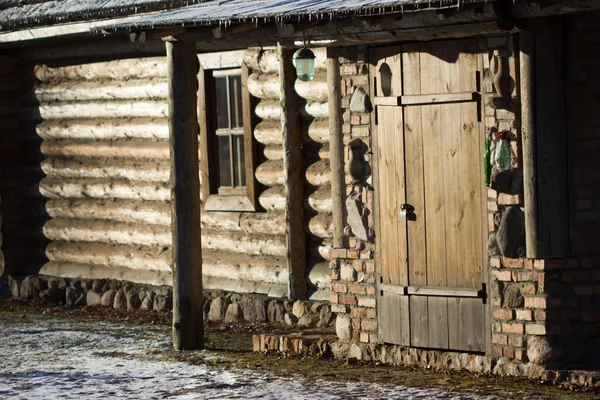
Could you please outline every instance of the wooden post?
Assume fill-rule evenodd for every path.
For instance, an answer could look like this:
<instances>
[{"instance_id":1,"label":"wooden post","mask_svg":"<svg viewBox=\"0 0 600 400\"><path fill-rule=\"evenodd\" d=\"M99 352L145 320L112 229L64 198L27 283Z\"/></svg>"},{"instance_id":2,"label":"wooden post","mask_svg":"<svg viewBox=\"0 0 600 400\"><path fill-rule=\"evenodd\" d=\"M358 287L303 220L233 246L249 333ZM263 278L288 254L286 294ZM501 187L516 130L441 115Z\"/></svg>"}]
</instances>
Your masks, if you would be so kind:
<instances>
[{"instance_id":1,"label":"wooden post","mask_svg":"<svg viewBox=\"0 0 600 400\"><path fill-rule=\"evenodd\" d=\"M535 110L536 146L537 158L536 162L537 194L537 258L564 258L569 256L568 193L566 116L563 33L561 16L539 19L535 21L535 92L536 106Z\"/></svg>"},{"instance_id":2,"label":"wooden post","mask_svg":"<svg viewBox=\"0 0 600 400\"><path fill-rule=\"evenodd\" d=\"M333 247L340 248L344 246L344 211L345 189L345 181L343 147L341 95L341 82L339 56L339 48L335 47L327 47L327 77L328 93L329 115L329 135L331 176L333 231Z\"/></svg>"},{"instance_id":3,"label":"wooden post","mask_svg":"<svg viewBox=\"0 0 600 400\"><path fill-rule=\"evenodd\" d=\"M538 223L537 204L536 149L535 110L535 96L534 47L534 35L532 31L519 32L520 54L520 91L521 113L521 127L523 162L523 174L525 217L526 247L526 257L531 258L538 258Z\"/></svg>"},{"instance_id":4,"label":"wooden post","mask_svg":"<svg viewBox=\"0 0 600 400\"><path fill-rule=\"evenodd\" d=\"M202 269L202 259L201 246L198 141L197 96L197 74L199 66L194 42L166 42L168 66L169 94L169 118L171 169L171 197L173 236L172 262L173 274L173 345L176 350L200 349L204 347Z\"/></svg>"},{"instance_id":5,"label":"wooden post","mask_svg":"<svg viewBox=\"0 0 600 400\"><path fill-rule=\"evenodd\" d=\"M278 50L280 58L280 67L279 71L280 83L280 94L281 120L284 156L283 155L286 199L285 217L286 221L286 237L289 280L288 287L288 296L292 299L301 299L306 297L307 290L306 271L306 252L304 226L304 190L302 176L302 147L298 115L298 103L294 88L296 77L295 69L292 63L293 49L287 49L278 44Z\"/></svg>"}]
</instances>

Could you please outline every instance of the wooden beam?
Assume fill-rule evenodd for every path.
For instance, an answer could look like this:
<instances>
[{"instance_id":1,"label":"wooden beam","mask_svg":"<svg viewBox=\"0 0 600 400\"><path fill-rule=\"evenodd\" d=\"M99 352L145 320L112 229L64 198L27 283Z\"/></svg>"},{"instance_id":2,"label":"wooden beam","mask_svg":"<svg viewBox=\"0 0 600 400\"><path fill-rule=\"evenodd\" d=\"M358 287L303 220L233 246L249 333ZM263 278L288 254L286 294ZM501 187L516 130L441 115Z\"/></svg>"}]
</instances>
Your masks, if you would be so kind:
<instances>
[{"instance_id":1,"label":"wooden beam","mask_svg":"<svg viewBox=\"0 0 600 400\"><path fill-rule=\"evenodd\" d=\"M292 299L301 299L306 297L307 290L306 273L306 250L304 228L304 216L303 205L304 191L302 173L302 147L298 111L298 103L294 88L296 73L292 61L294 50L282 48L279 44L278 49L280 60L280 95L281 121L284 157L283 155L286 202L285 212L286 226L287 257L289 277L288 296Z\"/></svg>"},{"instance_id":2,"label":"wooden beam","mask_svg":"<svg viewBox=\"0 0 600 400\"><path fill-rule=\"evenodd\" d=\"M198 155L197 74L199 66L194 42L166 42L168 65L169 93L169 113L171 172L172 237L173 299L173 345L176 350L200 349L204 347L203 312L202 267L200 216L200 207Z\"/></svg>"},{"instance_id":3,"label":"wooden beam","mask_svg":"<svg viewBox=\"0 0 600 400\"><path fill-rule=\"evenodd\" d=\"M536 148L537 206L537 257L542 258L563 258L569 256L568 197L567 166L567 148L564 61L564 36L562 26L562 16L535 20L535 86L536 112L535 116L536 138Z\"/></svg>"},{"instance_id":4,"label":"wooden beam","mask_svg":"<svg viewBox=\"0 0 600 400\"><path fill-rule=\"evenodd\" d=\"M339 55L339 49L334 47L327 48L327 77L328 93L329 115L329 140L330 158L332 199L333 246L341 249L344 245L344 216L345 190L345 182L344 163L343 146L341 94L341 81Z\"/></svg>"},{"instance_id":5,"label":"wooden beam","mask_svg":"<svg viewBox=\"0 0 600 400\"><path fill-rule=\"evenodd\" d=\"M531 258L538 258L538 243L537 204L536 143L535 114L535 105L534 34L530 31L519 33L520 55L520 92L521 114L521 130L523 165L523 175L526 241L526 257Z\"/></svg>"},{"instance_id":6,"label":"wooden beam","mask_svg":"<svg viewBox=\"0 0 600 400\"><path fill-rule=\"evenodd\" d=\"M567 14L577 12L593 11L594 10L600 9L600 1L596 0L561 0L553 2L545 0L539 1L517 0L510 11L510 16L513 18L526 19L538 18L547 16Z\"/></svg>"}]
</instances>

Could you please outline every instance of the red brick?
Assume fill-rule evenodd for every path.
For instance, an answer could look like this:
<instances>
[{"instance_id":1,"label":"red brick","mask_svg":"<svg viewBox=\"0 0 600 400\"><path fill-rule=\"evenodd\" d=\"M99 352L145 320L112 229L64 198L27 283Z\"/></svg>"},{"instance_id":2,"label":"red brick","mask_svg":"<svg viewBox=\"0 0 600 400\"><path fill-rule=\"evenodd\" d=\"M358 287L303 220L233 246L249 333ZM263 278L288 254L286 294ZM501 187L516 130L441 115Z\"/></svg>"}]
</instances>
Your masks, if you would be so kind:
<instances>
[{"instance_id":1,"label":"red brick","mask_svg":"<svg viewBox=\"0 0 600 400\"><path fill-rule=\"evenodd\" d=\"M503 334L493 334L492 341L495 344L504 345L508 345L508 336Z\"/></svg>"},{"instance_id":2,"label":"red brick","mask_svg":"<svg viewBox=\"0 0 600 400\"><path fill-rule=\"evenodd\" d=\"M370 122L370 116L369 114L365 114L361 116L360 124L369 124Z\"/></svg>"},{"instance_id":3,"label":"red brick","mask_svg":"<svg viewBox=\"0 0 600 400\"><path fill-rule=\"evenodd\" d=\"M523 309L521 310L516 310L516 319L518 320L527 321L531 321L532 319L532 311L527 309Z\"/></svg>"},{"instance_id":4,"label":"red brick","mask_svg":"<svg viewBox=\"0 0 600 400\"><path fill-rule=\"evenodd\" d=\"M512 320L514 316L513 314L513 310L509 309L498 309L494 310L494 316L496 319L503 320Z\"/></svg>"},{"instance_id":5,"label":"red brick","mask_svg":"<svg viewBox=\"0 0 600 400\"><path fill-rule=\"evenodd\" d=\"M366 287L366 294L370 295L374 295L376 293L376 289L375 286L370 285Z\"/></svg>"},{"instance_id":6,"label":"red brick","mask_svg":"<svg viewBox=\"0 0 600 400\"><path fill-rule=\"evenodd\" d=\"M516 276L515 281L520 282L537 282L538 277L536 272L532 271L520 272L522 271L516 271L518 272L514 273Z\"/></svg>"},{"instance_id":7,"label":"red brick","mask_svg":"<svg viewBox=\"0 0 600 400\"><path fill-rule=\"evenodd\" d=\"M490 260L490 267L495 268L501 268L501 265L500 258L496 257L492 257Z\"/></svg>"},{"instance_id":8,"label":"red brick","mask_svg":"<svg viewBox=\"0 0 600 400\"><path fill-rule=\"evenodd\" d=\"M330 297L330 303L335 304L337 304L339 300L338 295L336 294L331 294Z\"/></svg>"},{"instance_id":9,"label":"red brick","mask_svg":"<svg viewBox=\"0 0 600 400\"><path fill-rule=\"evenodd\" d=\"M597 269L595 268L600 268L600 257L594 257L590 258L585 258L581 260L581 267L584 268L592 268ZM599 272L600 272L600 271L596 271Z\"/></svg>"},{"instance_id":10,"label":"red brick","mask_svg":"<svg viewBox=\"0 0 600 400\"><path fill-rule=\"evenodd\" d=\"M352 249L353 250L347 250L347 258L350 259L359 259L360 256L360 252L361 251Z\"/></svg>"},{"instance_id":11,"label":"red brick","mask_svg":"<svg viewBox=\"0 0 600 400\"><path fill-rule=\"evenodd\" d=\"M488 210L491 211L495 212L498 211L498 204L494 201L488 201Z\"/></svg>"},{"instance_id":12,"label":"red brick","mask_svg":"<svg viewBox=\"0 0 600 400\"><path fill-rule=\"evenodd\" d=\"M547 302L546 298L542 297L532 297L526 296L525 299L525 308L538 308L545 309L547 306Z\"/></svg>"},{"instance_id":13,"label":"red brick","mask_svg":"<svg viewBox=\"0 0 600 400\"><path fill-rule=\"evenodd\" d=\"M563 281L569 282L576 281L586 281L590 278L589 277L588 271L564 271L566 272L562 272L562 277Z\"/></svg>"},{"instance_id":14,"label":"red brick","mask_svg":"<svg viewBox=\"0 0 600 400\"><path fill-rule=\"evenodd\" d=\"M523 336L510 336L508 342L508 343L511 347L515 347L520 348L524 346Z\"/></svg>"},{"instance_id":15,"label":"red brick","mask_svg":"<svg viewBox=\"0 0 600 400\"><path fill-rule=\"evenodd\" d=\"M343 249L331 248L329 251L330 258L333 259L345 259L347 254L347 250L345 249Z\"/></svg>"},{"instance_id":16,"label":"red brick","mask_svg":"<svg viewBox=\"0 0 600 400\"><path fill-rule=\"evenodd\" d=\"M496 226L495 222L494 215L495 214L492 213L488 214L488 229L490 232L494 232L496 230Z\"/></svg>"},{"instance_id":17,"label":"red brick","mask_svg":"<svg viewBox=\"0 0 600 400\"><path fill-rule=\"evenodd\" d=\"M355 296L349 295L339 295L338 302L342 304L353 305L357 305L358 302Z\"/></svg>"},{"instance_id":18,"label":"red brick","mask_svg":"<svg viewBox=\"0 0 600 400\"><path fill-rule=\"evenodd\" d=\"M343 124L342 127L342 133L345 134L350 134L351 130L351 125L349 124Z\"/></svg>"},{"instance_id":19,"label":"red brick","mask_svg":"<svg viewBox=\"0 0 600 400\"><path fill-rule=\"evenodd\" d=\"M532 335L546 335L546 326L541 324L529 324L527 325L526 326L526 333Z\"/></svg>"},{"instance_id":20,"label":"red brick","mask_svg":"<svg viewBox=\"0 0 600 400\"><path fill-rule=\"evenodd\" d=\"M354 262L353 265L355 271L358 272L364 272L364 262L360 262Z\"/></svg>"},{"instance_id":21,"label":"red brick","mask_svg":"<svg viewBox=\"0 0 600 400\"><path fill-rule=\"evenodd\" d=\"M504 333L508 333L523 334L524 330L524 325L521 323L502 323L502 332Z\"/></svg>"},{"instance_id":22,"label":"red brick","mask_svg":"<svg viewBox=\"0 0 600 400\"><path fill-rule=\"evenodd\" d=\"M559 308L562 306L562 302L561 299L549 299L547 302L547 306L546 308L550 309L555 308Z\"/></svg>"},{"instance_id":23,"label":"red brick","mask_svg":"<svg viewBox=\"0 0 600 400\"><path fill-rule=\"evenodd\" d=\"M361 295L366 293L366 290L364 286L356 284L348 284L348 290L350 293L359 294Z\"/></svg>"},{"instance_id":24,"label":"red brick","mask_svg":"<svg viewBox=\"0 0 600 400\"><path fill-rule=\"evenodd\" d=\"M502 346L496 345L493 348L493 356L500 357L502 357L503 353L503 349Z\"/></svg>"},{"instance_id":25,"label":"red brick","mask_svg":"<svg viewBox=\"0 0 600 400\"><path fill-rule=\"evenodd\" d=\"M376 333L369 333L369 339L370 343L377 343L378 341L378 334Z\"/></svg>"},{"instance_id":26,"label":"red brick","mask_svg":"<svg viewBox=\"0 0 600 400\"><path fill-rule=\"evenodd\" d=\"M360 319L365 318L367 317L367 313L365 309L355 308L354 307L351 311L351 317L354 318L358 318Z\"/></svg>"},{"instance_id":27,"label":"red brick","mask_svg":"<svg viewBox=\"0 0 600 400\"><path fill-rule=\"evenodd\" d=\"M534 260L532 259L525 259L524 262L524 268L529 269L533 269L534 267Z\"/></svg>"},{"instance_id":28,"label":"red brick","mask_svg":"<svg viewBox=\"0 0 600 400\"><path fill-rule=\"evenodd\" d=\"M503 355L504 357L513 359L515 355L514 352L515 351L511 348L504 348L503 351Z\"/></svg>"},{"instance_id":29,"label":"red brick","mask_svg":"<svg viewBox=\"0 0 600 400\"><path fill-rule=\"evenodd\" d=\"M527 357L524 351L522 350L515 350L515 359L522 362L526 362L527 361Z\"/></svg>"},{"instance_id":30,"label":"red brick","mask_svg":"<svg viewBox=\"0 0 600 400\"><path fill-rule=\"evenodd\" d=\"M360 125L360 115L354 114L352 114L351 119L351 121L350 121L352 125Z\"/></svg>"},{"instance_id":31,"label":"red brick","mask_svg":"<svg viewBox=\"0 0 600 400\"><path fill-rule=\"evenodd\" d=\"M353 331L352 334L352 340L355 342L360 342L360 331Z\"/></svg>"},{"instance_id":32,"label":"red brick","mask_svg":"<svg viewBox=\"0 0 600 400\"><path fill-rule=\"evenodd\" d=\"M516 269L522 269L523 267L523 259L519 259L503 258L501 262L503 267L507 268Z\"/></svg>"},{"instance_id":33,"label":"red brick","mask_svg":"<svg viewBox=\"0 0 600 400\"><path fill-rule=\"evenodd\" d=\"M597 270L592 272L592 279L595 280L600 280L600 270Z\"/></svg>"},{"instance_id":34,"label":"red brick","mask_svg":"<svg viewBox=\"0 0 600 400\"><path fill-rule=\"evenodd\" d=\"M361 329L364 331L376 331L377 329L377 322L374 320L363 320L361 323Z\"/></svg>"},{"instance_id":35,"label":"red brick","mask_svg":"<svg viewBox=\"0 0 600 400\"><path fill-rule=\"evenodd\" d=\"M583 310L582 313L582 321L585 322L600 322L600 310Z\"/></svg>"},{"instance_id":36,"label":"red brick","mask_svg":"<svg viewBox=\"0 0 600 400\"><path fill-rule=\"evenodd\" d=\"M498 192L496 190L489 188L487 190L487 194L488 198L492 199L496 199L498 196Z\"/></svg>"},{"instance_id":37,"label":"red brick","mask_svg":"<svg viewBox=\"0 0 600 400\"><path fill-rule=\"evenodd\" d=\"M511 271L507 270L493 270L492 272L496 279L500 281L510 281L512 280L512 276Z\"/></svg>"},{"instance_id":38,"label":"red brick","mask_svg":"<svg viewBox=\"0 0 600 400\"><path fill-rule=\"evenodd\" d=\"M365 271L369 273L374 273L375 271L375 263L372 261L369 261L365 262Z\"/></svg>"},{"instance_id":39,"label":"red brick","mask_svg":"<svg viewBox=\"0 0 600 400\"><path fill-rule=\"evenodd\" d=\"M332 281L335 280L339 280L340 276L339 270L330 270L329 274Z\"/></svg>"},{"instance_id":40,"label":"red brick","mask_svg":"<svg viewBox=\"0 0 600 400\"><path fill-rule=\"evenodd\" d=\"M348 288L346 284L339 283L337 282L331 282L331 289L333 292L340 293L346 293L348 292Z\"/></svg>"},{"instance_id":41,"label":"red brick","mask_svg":"<svg viewBox=\"0 0 600 400\"><path fill-rule=\"evenodd\" d=\"M359 319L356 319L352 320L352 329L356 331L359 331L361 328L361 320Z\"/></svg>"}]
</instances>

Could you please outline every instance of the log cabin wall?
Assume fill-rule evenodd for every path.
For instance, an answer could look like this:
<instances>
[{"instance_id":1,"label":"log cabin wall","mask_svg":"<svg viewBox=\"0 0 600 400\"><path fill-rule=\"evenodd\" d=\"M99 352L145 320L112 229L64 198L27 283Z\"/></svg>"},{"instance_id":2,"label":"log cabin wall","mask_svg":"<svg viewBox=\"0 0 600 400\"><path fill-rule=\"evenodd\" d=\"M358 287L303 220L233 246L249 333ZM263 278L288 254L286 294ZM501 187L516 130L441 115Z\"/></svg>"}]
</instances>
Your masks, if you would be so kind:
<instances>
[{"instance_id":1,"label":"log cabin wall","mask_svg":"<svg viewBox=\"0 0 600 400\"><path fill-rule=\"evenodd\" d=\"M34 77L30 80L36 89L27 90L26 124L38 142L33 147L44 155L35 161L44 174L29 179L46 203L41 212L48 217L39 236L50 243L38 246L49 260L36 263L40 274L63 277L120 279L152 285L171 285L171 236L167 107L166 57L142 57L161 53L154 47L135 49L125 45L121 54L108 54L102 46L95 55L93 42L86 46L78 43L63 48L49 47L23 51ZM278 63L276 51L249 49L244 58L250 68L249 91L256 99L255 112L258 122L253 133L260 150L256 179L264 186L257 194L262 209L256 212L202 212L204 288L265 294L282 298L287 292L283 176L280 121ZM312 300L329 298L328 238L331 234L331 194L329 185L327 99L324 50L319 50L315 80L308 83L298 82L296 89L302 104L302 119L307 192L305 201L306 213L309 291Z\"/></svg>"},{"instance_id":2,"label":"log cabin wall","mask_svg":"<svg viewBox=\"0 0 600 400\"><path fill-rule=\"evenodd\" d=\"M296 81L295 88L300 104L300 115L305 173L305 225L307 236L307 266L310 298L321 300L329 299L329 266L327 261L329 257L330 239L332 234L331 217L331 192L328 142L329 138L328 121L327 82L325 67L325 49L316 49L315 78L309 82ZM254 137L260 145L259 160L255 175L258 182L265 186L258 196L259 203L267 212L263 214L249 213L241 214L251 228L255 220L274 221L272 233L277 234L283 240L285 233L284 207L285 201L283 174L283 157L279 99L279 63L275 49L250 49L246 54L246 62L251 72L248 81L248 89L251 95L259 99L255 113L260 119L254 130Z\"/></svg>"}]
</instances>

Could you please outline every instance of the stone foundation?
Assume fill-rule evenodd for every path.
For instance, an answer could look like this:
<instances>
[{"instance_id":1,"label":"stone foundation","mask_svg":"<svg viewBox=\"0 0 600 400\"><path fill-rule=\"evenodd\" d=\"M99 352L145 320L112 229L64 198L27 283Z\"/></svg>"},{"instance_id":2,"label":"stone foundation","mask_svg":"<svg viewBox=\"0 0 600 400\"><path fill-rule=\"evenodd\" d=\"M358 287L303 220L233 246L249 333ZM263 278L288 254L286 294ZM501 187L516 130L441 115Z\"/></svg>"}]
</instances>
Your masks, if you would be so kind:
<instances>
[{"instance_id":1,"label":"stone foundation","mask_svg":"<svg viewBox=\"0 0 600 400\"><path fill-rule=\"evenodd\" d=\"M101 306L131 310L141 309L149 311L170 312L172 308L172 288L168 286L156 286L137 284L125 281L102 279L77 279L61 278L38 275L33 275L21 278L15 277L0 278L0 296L2 291L16 299L27 301L39 301L51 304L74 306ZM306 328L327 328L335 325L335 316L327 303L308 301L291 301L284 299L270 298L263 295L230 293L220 290L204 290L204 317L206 321L233 323L245 322L272 323L282 323L289 327Z\"/></svg>"}]
</instances>

